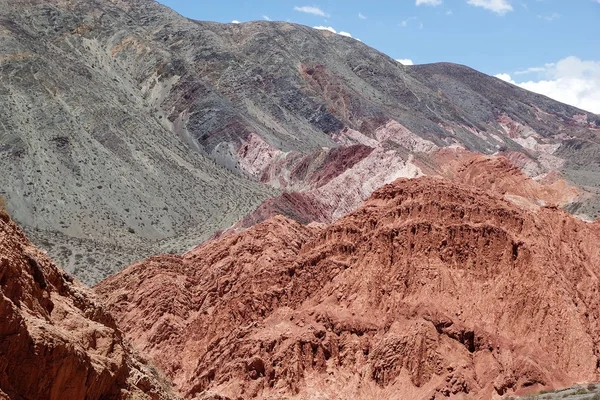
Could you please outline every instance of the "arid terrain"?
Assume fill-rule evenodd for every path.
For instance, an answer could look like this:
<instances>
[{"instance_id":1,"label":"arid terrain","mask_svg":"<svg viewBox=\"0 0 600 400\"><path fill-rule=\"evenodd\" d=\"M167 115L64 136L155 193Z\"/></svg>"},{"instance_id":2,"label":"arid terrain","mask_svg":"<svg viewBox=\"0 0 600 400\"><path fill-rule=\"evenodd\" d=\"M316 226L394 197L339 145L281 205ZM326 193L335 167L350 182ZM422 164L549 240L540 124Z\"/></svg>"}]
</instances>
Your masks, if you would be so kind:
<instances>
[{"instance_id":1,"label":"arid terrain","mask_svg":"<svg viewBox=\"0 0 600 400\"><path fill-rule=\"evenodd\" d=\"M598 301L600 254L600 225L580 221L559 208L512 202L513 194L479 189L434 178L401 179L376 191L361 207L328 226L313 224L306 226L278 215L243 232L210 241L182 256L157 256L130 267L96 287L127 336L172 378L176 388L189 399L198 394L214 393L229 398L315 398L443 398L453 396L485 399L548 387L561 387L584 381L597 381L600 358Z\"/></svg>"},{"instance_id":2,"label":"arid terrain","mask_svg":"<svg viewBox=\"0 0 600 400\"><path fill-rule=\"evenodd\" d=\"M151 0L0 0L0 331L0 399L21 400L193 399L200 400L277 399L453 399L564 398L597 400L600 371L600 116L551 100L465 66L447 63L406 66L352 38L292 23L263 21L229 24L190 20Z\"/></svg>"},{"instance_id":3,"label":"arid terrain","mask_svg":"<svg viewBox=\"0 0 600 400\"><path fill-rule=\"evenodd\" d=\"M53 264L44 253L35 248L4 212L0 212L0 399L130 399L174 400L180 397L173 394L167 381L125 341L113 318L90 289L83 286Z\"/></svg>"},{"instance_id":4,"label":"arid terrain","mask_svg":"<svg viewBox=\"0 0 600 400\"><path fill-rule=\"evenodd\" d=\"M356 40L295 24L270 22L222 24L189 20L150 0L44 0L0 0L0 170L0 192L7 200L10 213L36 243L68 271L90 285L131 263L155 253L182 253L233 224L260 206L266 216L274 209L299 221L331 222L355 208L377 188L396 179L431 174L440 150L455 148L488 155L502 153L529 176L541 180L551 173L579 189L578 195L561 205L571 212L591 220L599 215L600 166L598 162L600 117L529 92L461 65L445 64L405 66ZM256 214L249 221L263 220Z\"/></svg>"}]
</instances>

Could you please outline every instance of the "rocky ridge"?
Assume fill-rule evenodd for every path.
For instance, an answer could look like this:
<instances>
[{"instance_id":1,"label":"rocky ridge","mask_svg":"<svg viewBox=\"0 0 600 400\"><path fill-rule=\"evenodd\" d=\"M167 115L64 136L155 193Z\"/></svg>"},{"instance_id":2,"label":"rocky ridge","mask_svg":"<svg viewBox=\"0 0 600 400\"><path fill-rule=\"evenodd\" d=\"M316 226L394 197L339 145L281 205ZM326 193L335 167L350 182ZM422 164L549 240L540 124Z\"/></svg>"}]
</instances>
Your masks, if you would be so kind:
<instances>
[{"instance_id":1,"label":"rocky ridge","mask_svg":"<svg viewBox=\"0 0 600 400\"><path fill-rule=\"evenodd\" d=\"M54 265L45 254L34 247L6 214L0 211L0 321L0 399L48 399L52 400L71 399L123 399L174 400L180 398L171 391L167 380L160 376L156 369L134 351L126 342L112 317L92 292Z\"/></svg>"},{"instance_id":2,"label":"rocky ridge","mask_svg":"<svg viewBox=\"0 0 600 400\"><path fill-rule=\"evenodd\" d=\"M575 204L583 196L581 190L569 183L558 173L544 175L544 179L532 180L506 156L488 156L470 152L461 148L446 148L437 150L429 155L421 154L419 158L412 158L410 166L388 153L376 152L369 148L359 146L337 151L345 155L344 163L351 162L358 156L368 154L360 161L347 169L332 162L322 167L319 177L334 175L328 172L344 170L328 180L322 179L310 189L294 192L286 192L281 195L266 200L255 210L243 218L227 230L217 232L216 237L243 230L276 215L283 215L305 224L312 222L331 223L341 216L353 210L377 188L387 183L392 177L405 177L434 176L500 193L507 199L515 203L534 209L542 205L552 205L563 207Z\"/></svg>"},{"instance_id":3,"label":"rocky ridge","mask_svg":"<svg viewBox=\"0 0 600 400\"><path fill-rule=\"evenodd\" d=\"M564 207L591 220L598 216L600 169L597 163L600 117L526 91L463 66L446 63L407 67L355 40L303 26L279 22L224 24L189 20L150 0L74 0L0 0L0 109L0 161L2 194L7 198L11 214L42 247L65 268L90 284L135 260L157 252L181 252L232 225L268 199L262 208L299 209L288 215L302 221L330 221L347 213L382 185L401 177L426 175L424 168L440 150L459 147L473 153L506 155L529 176L539 180L558 175L581 192ZM306 196L325 198L326 207L314 216L307 207ZM278 205L281 190L286 201Z\"/></svg>"},{"instance_id":4,"label":"rocky ridge","mask_svg":"<svg viewBox=\"0 0 600 400\"><path fill-rule=\"evenodd\" d=\"M492 398L598 380L600 363L598 298L600 266L599 224L580 221L555 206L508 199L499 178L497 186L477 189L438 178L401 179L378 190L358 209L328 226L323 224L302 225L279 215L244 231L205 243L182 256L158 256L132 266L99 284L95 290L105 299L127 336L165 370L185 398L310 398L318 396L329 398ZM521 192L523 199L534 184Z\"/></svg>"}]
</instances>

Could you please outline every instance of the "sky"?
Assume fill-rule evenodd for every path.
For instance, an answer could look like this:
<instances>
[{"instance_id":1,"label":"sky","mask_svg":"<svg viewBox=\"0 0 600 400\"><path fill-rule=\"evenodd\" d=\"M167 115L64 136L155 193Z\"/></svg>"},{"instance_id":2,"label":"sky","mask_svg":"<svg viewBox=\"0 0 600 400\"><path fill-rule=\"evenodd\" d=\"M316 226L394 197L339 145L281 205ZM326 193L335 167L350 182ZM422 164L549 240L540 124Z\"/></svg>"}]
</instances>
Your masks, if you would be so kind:
<instances>
[{"instance_id":1,"label":"sky","mask_svg":"<svg viewBox=\"0 0 600 400\"><path fill-rule=\"evenodd\" d=\"M405 64L419 64L445 61L463 64L525 88L600 115L600 0L343 0L239 0L217 1L183 0L158 0L188 18L227 23L260 20L285 21L333 31L355 38Z\"/></svg>"}]
</instances>

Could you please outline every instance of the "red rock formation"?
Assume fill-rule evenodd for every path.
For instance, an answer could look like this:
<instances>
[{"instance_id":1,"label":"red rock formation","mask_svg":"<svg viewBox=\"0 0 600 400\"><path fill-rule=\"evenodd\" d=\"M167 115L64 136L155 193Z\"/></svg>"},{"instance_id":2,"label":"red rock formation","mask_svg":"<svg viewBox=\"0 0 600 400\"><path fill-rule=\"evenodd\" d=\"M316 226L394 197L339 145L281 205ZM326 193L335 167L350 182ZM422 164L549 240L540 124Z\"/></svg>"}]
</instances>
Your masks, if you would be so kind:
<instances>
[{"instance_id":1,"label":"red rock formation","mask_svg":"<svg viewBox=\"0 0 600 400\"><path fill-rule=\"evenodd\" d=\"M295 396L299 398L403 398L426 399L452 397L487 398L600 379L600 295L600 229L597 223L585 223L554 207L524 208L491 191L485 191L433 178L401 179L376 191L362 207L327 227L305 226L278 216L243 232L208 242L182 257L168 256L155 257L135 265L101 283L96 289L107 301L124 332L174 379L177 388L188 397L211 396L274 398Z\"/></svg>"},{"instance_id":2,"label":"red rock formation","mask_svg":"<svg viewBox=\"0 0 600 400\"><path fill-rule=\"evenodd\" d=\"M526 176L519 167L514 164L510 159L502 156L487 156L458 149L443 149L435 154L436 169L426 172L429 176L438 174L453 181L494 192L503 196L514 202L530 207L534 207L542 205L554 205L563 206L578 198L580 191L562 179L557 171L546 175L546 179L535 181Z\"/></svg>"},{"instance_id":3,"label":"red rock formation","mask_svg":"<svg viewBox=\"0 0 600 400\"><path fill-rule=\"evenodd\" d=\"M34 248L13 222L4 213L0 216L0 398L5 399L138 399L175 399L157 379L156 371L143 364L125 343L113 319L90 291L51 263L45 254Z\"/></svg>"},{"instance_id":4,"label":"red rock formation","mask_svg":"<svg viewBox=\"0 0 600 400\"><path fill-rule=\"evenodd\" d=\"M333 177L333 179L324 179L325 184L312 190L293 192L286 192L279 196L265 200L258 208L243 218L226 231L217 233L214 238L237 232L266 220L275 215L283 215L304 224L312 222L330 223L355 208L370 195L372 191L399 176L416 176L423 174L430 176L441 176L458 183L466 184L489 190L525 207L534 209L543 205L556 205L563 206L585 196L576 188L568 184L556 171L546 174L546 178L536 181L529 178L508 158L501 156L487 156L455 148L445 148L428 155L424 154L405 163L401 160L378 150L369 152L367 146L351 146L344 148L334 149L325 153L330 161L315 167L313 158L304 157L298 168L306 161L312 170L310 181L314 183L322 182L319 177ZM353 167L347 168L344 162L346 157ZM365 156L359 163L354 164L355 159ZM319 174L314 171L323 168L323 172ZM307 178L301 175L297 182Z\"/></svg>"}]
</instances>

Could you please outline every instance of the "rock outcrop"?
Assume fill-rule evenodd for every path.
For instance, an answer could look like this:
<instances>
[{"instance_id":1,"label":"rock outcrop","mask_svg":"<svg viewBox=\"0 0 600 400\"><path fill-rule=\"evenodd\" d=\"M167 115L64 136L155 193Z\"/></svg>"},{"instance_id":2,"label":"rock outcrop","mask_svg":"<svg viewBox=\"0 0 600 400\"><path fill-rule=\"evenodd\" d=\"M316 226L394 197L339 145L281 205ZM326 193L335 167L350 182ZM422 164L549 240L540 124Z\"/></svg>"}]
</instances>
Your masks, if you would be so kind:
<instances>
[{"instance_id":1,"label":"rock outcrop","mask_svg":"<svg viewBox=\"0 0 600 400\"><path fill-rule=\"evenodd\" d=\"M569 210L593 219L600 215L600 169L598 165L600 117L532 93L461 65L446 64L406 66L356 40L298 24L258 21L239 24L223 24L190 20L151 0L0 0L0 76L0 152L0 195L7 197L10 212L32 239L69 272L91 285L128 264L152 254L183 252L240 220L265 200L285 192L312 192L289 199L273 199L262 208L289 208L290 202L302 202L316 209L315 214L300 217L336 219L355 208L377 188L396 179L423 175L420 168L439 148L460 147L477 154L506 153L531 178L555 171L587 194L569 204Z\"/></svg>"},{"instance_id":2,"label":"rock outcrop","mask_svg":"<svg viewBox=\"0 0 600 400\"><path fill-rule=\"evenodd\" d=\"M600 296L600 232L598 223L584 223L555 206L510 201L501 191L479 189L436 178L400 179L376 191L360 208L328 226L313 224L305 226L278 215L245 231L210 241L182 256L158 256L130 267L97 285L96 290L106 301L126 335L173 379L176 388L188 398L315 398L395 398L438 399L450 397L486 399L600 378Z\"/></svg>"},{"instance_id":3,"label":"rock outcrop","mask_svg":"<svg viewBox=\"0 0 600 400\"><path fill-rule=\"evenodd\" d=\"M399 177L435 176L491 191L517 204L532 209L536 209L543 205L570 206L587 197L580 190L570 184L558 173L547 174L537 181L530 178L505 155L499 156L488 156L470 152L460 148L444 148L406 163L393 154L377 151L373 151L359 162L313 189L294 192L286 192L279 196L265 200L259 207L226 230L218 232L217 237L240 231L276 215L283 215L304 224L312 222L330 223L359 206L374 190ZM324 170L334 170L335 165L325 164ZM353 153L346 153L351 157Z\"/></svg>"},{"instance_id":4,"label":"rock outcrop","mask_svg":"<svg viewBox=\"0 0 600 400\"><path fill-rule=\"evenodd\" d=\"M173 400L179 397L172 394L165 379L159 376L157 370L137 355L125 341L115 322L93 293L51 263L45 254L34 247L6 214L1 213L0 221L0 398L17 400L28 399L74 400L123 399Z\"/></svg>"}]
</instances>

